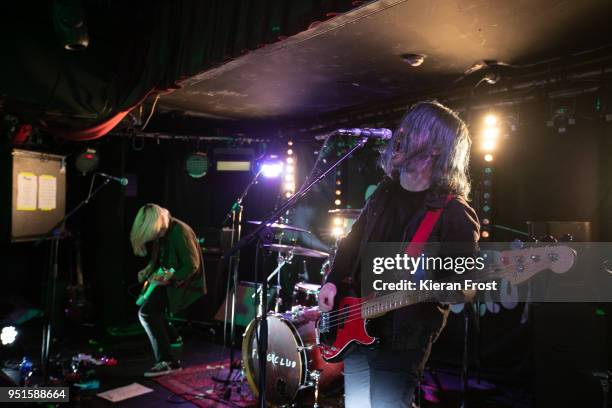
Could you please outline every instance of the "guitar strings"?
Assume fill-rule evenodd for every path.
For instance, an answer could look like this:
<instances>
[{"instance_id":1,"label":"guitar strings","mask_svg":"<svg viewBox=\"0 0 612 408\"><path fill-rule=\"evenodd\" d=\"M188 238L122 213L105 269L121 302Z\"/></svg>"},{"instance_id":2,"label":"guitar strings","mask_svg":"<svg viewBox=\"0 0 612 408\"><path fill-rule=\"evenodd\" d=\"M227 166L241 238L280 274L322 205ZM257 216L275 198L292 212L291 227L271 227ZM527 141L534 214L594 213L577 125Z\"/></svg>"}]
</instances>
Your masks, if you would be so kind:
<instances>
[{"instance_id":1,"label":"guitar strings","mask_svg":"<svg viewBox=\"0 0 612 408\"><path fill-rule=\"evenodd\" d=\"M362 313L361 306L366 303L372 301L371 299L351 306L347 308L340 311L336 311L333 318L328 320L326 327L331 328L352 322L352 321L359 320L363 318ZM516 265L505 265L495 268L490 268L483 276L491 275L497 272L501 269L504 269L513 267ZM403 292L396 292L392 294L384 295L389 297ZM406 306L417 303L416 303L406 304ZM389 310L385 311L384 309L380 312L386 312ZM360 308L359 310L355 310L355 308ZM380 298L381 300L384 296ZM340 316L336 316L337 315L342 315Z\"/></svg>"}]
</instances>

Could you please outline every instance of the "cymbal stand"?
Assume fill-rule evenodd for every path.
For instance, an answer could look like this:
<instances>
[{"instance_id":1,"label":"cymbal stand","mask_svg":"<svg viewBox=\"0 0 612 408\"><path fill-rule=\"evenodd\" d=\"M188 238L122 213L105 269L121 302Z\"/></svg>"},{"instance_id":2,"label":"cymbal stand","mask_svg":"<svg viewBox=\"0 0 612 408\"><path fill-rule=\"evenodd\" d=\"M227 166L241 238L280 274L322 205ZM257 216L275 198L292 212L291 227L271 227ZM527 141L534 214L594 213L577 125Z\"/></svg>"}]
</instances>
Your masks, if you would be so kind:
<instances>
[{"instance_id":1,"label":"cymbal stand","mask_svg":"<svg viewBox=\"0 0 612 408\"><path fill-rule=\"evenodd\" d=\"M364 137L359 140L358 143L326 169L317 175L309 178L299 190L276 209L269 214L253 231L246 236L240 239L233 247L228 250L224 256L228 257L233 255L240 251L240 249L255 242L265 236L270 224L276 221L292 207L312 189L312 187L318 183L335 169L356 151L363 147L367 143L368 139ZM267 350L267 316L264 312L260 324L260 333L258 345L259 349L259 362L258 407L263 408L267 407L265 392L265 384L267 366L266 362ZM267 279L262 279L262 293L266 293L267 287ZM264 307L261 310L265 310L267 302L267 296L259 296ZM337 131L332 133L336 135ZM258 245L258 249L262 248Z\"/></svg>"},{"instance_id":2,"label":"cymbal stand","mask_svg":"<svg viewBox=\"0 0 612 408\"><path fill-rule=\"evenodd\" d=\"M266 279L268 283L276 276L277 278L277 284L275 296L276 296L275 303L275 313L279 313L279 307L281 302L280 291L281 287L280 283L280 273L283 267L287 264L291 264L294 255L290 252L288 256L284 256L280 252L277 258L277 265L275 269L268 275ZM256 293L252 295L252 299L253 298L261 296L262 288L260 285L257 289ZM258 316L262 316L264 312L258 309Z\"/></svg>"}]
</instances>

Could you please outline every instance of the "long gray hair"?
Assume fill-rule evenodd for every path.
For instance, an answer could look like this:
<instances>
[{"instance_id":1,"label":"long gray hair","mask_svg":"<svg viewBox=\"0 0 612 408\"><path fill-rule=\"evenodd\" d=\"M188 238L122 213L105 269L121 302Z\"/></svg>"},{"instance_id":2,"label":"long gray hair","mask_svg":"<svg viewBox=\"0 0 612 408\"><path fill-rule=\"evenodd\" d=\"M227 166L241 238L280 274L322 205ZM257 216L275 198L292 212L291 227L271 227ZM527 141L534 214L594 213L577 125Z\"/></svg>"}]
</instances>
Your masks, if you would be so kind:
<instances>
[{"instance_id":1,"label":"long gray hair","mask_svg":"<svg viewBox=\"0 0 612 408\"><path fill-rule=\"evenodd\" d=\"M468 197L470 190L470 183L468 171L471 141L468 129L465 123L454 111L435 101L419 102L411 107L402 120L399 127L386 147L381 153L380 164L387 176L396 179L402 170L413 171L419 164L429 160L433 160L432 176L432 188L439 193L448 193Z\"/></svg>"}]
</instances>

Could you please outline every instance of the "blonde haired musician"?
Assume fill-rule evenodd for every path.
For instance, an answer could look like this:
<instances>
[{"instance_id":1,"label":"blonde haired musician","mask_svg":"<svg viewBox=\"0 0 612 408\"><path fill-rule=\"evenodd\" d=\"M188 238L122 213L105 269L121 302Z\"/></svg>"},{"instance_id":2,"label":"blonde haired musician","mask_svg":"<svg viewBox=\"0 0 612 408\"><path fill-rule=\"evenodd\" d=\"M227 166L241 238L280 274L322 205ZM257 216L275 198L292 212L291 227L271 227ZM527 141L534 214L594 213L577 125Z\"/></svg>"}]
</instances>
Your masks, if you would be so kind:
<instances>
[{"instance_id":1,"label":"blonde haired musician","mask_svg":"<svg viewBox=\"0 0 612 408\"><path fill-rule=\"evenodd\" d=\"M139 309L139 318L150 340L156 363L145 375L150 378L182 369L180 363L171 355L170 340L165 317L166 311L177 313L185 308L206 292L206 286L199 245L194 231L185 223L171 216L168 210L155 204L147 204L138 211L133 224L130 238L134 254L143 257L150 252L151 256L148 265L138 273L138 278L141 283L148 279L154 281L157 285Z\"/></svg>"}]
</instances>

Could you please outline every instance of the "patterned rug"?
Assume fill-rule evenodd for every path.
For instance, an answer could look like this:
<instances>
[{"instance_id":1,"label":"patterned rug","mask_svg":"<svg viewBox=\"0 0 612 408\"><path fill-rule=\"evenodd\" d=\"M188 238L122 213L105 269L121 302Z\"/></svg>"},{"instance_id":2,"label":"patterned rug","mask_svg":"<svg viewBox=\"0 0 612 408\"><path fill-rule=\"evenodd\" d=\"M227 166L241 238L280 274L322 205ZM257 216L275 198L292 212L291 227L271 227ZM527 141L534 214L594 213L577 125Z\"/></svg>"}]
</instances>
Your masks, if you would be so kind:
<instances>
[{"instance_id":1,"label":"patterned rug","mask_svg":"<svg viewBox=\"0 0 612 408\"><path fill-rule=\"evenodd\" d=\"M200 407L225 407L232 405L242 407L253 407L257 401L249 389L246 379L241 378L240 371L235 369L232 377L233 381L229 405L224 398L227 388L223 382L218 381L214 378L227 379L229 360L212 363L199 365L186 368L179 372L155 378L156 382L176 394L175 400L185 399Z\"/></svg>"}]
</instances>

